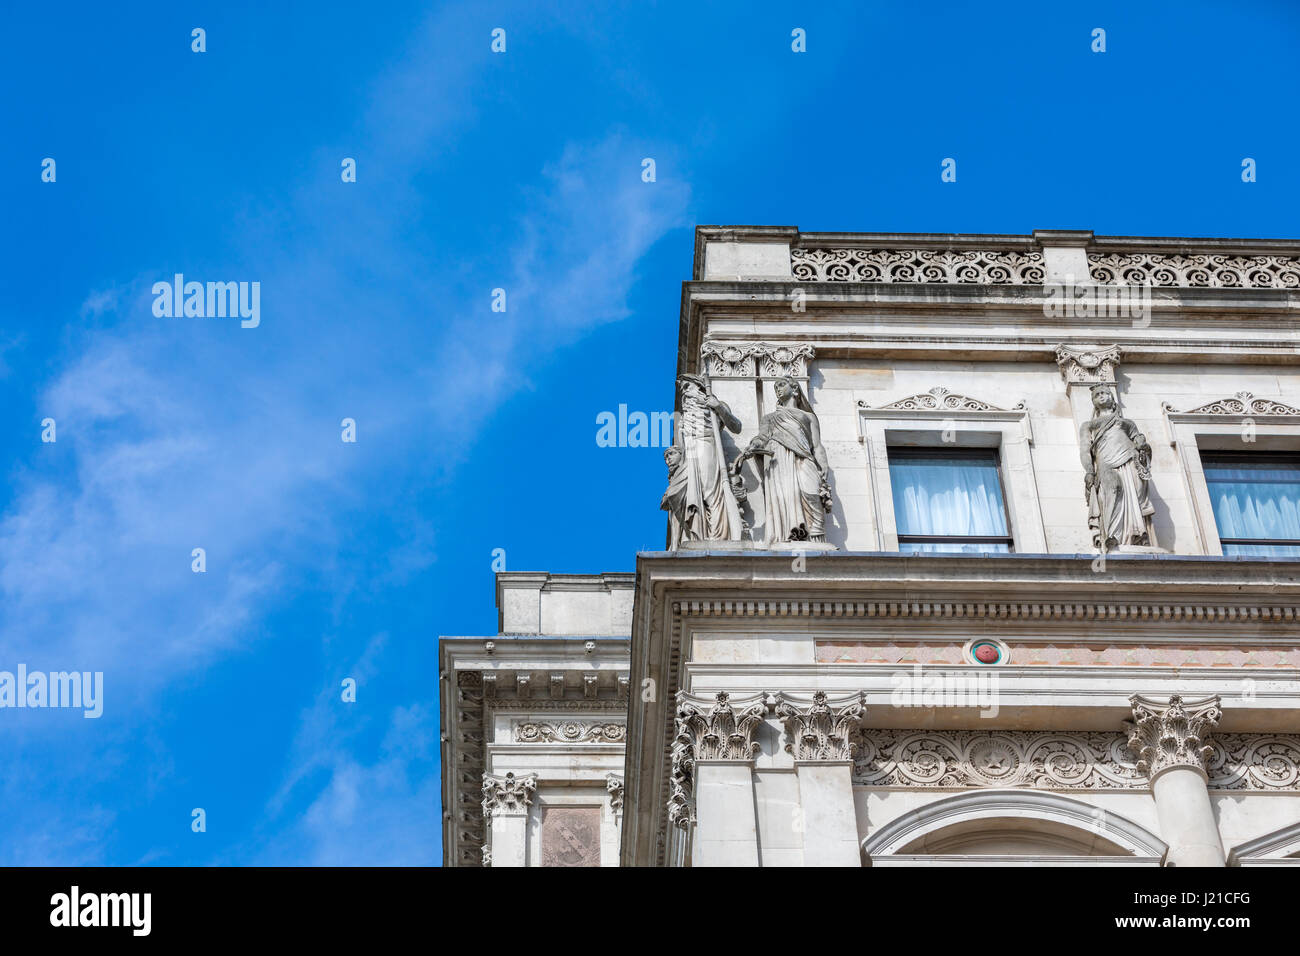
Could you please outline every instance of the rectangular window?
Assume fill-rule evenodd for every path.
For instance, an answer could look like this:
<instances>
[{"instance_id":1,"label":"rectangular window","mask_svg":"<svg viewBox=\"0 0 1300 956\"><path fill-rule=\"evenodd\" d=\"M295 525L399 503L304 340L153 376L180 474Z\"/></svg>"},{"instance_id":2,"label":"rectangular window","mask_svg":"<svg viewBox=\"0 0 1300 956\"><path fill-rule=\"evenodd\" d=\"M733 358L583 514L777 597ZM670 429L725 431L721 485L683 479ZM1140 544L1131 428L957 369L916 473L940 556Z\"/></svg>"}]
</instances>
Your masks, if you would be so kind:
<instances>
[{"instance_id":1,"label":"rectangular window","mask_svg":"<svg viewBox=\"0 0 1300 956\"><path fill-rule=\"evenodd\" d=\"M1257 555L1277 557L1300 557L1300 456L1269 453L1223 453L1207 452L1202 454L1202 464L1224 555Z\"/></svg>"},{"instance_id":2,"label":"rectangular window","mask_svg":"<svg viewBox=\"0 0 1300 956\"><path fill-rule=\"evenodd\" d=\"M948 552L952 553L1011 552L1013 544L999 474L998 454L995 449L971 449L889 448L889 470L900 552Z\"/></svg>"}]
</instances>

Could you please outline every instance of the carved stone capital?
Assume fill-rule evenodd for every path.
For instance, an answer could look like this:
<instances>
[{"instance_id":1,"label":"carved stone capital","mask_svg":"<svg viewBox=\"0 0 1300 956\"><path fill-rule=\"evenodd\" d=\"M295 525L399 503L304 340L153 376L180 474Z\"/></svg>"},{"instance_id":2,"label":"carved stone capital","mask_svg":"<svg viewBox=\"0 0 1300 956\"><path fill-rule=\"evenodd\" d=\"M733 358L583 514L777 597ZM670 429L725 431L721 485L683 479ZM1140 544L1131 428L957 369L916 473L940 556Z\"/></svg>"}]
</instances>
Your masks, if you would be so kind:
<instances>
[{"instance_id":1,"label":"carved stone capital","mask_svg":"<svg viewBox=\"0 0 1300 956\"><path fill-rule=\"evenodd\" d=\"M609 795L611 808L615 814L622 812L624 803L624 778L620 775L609 772L606 776L606 788Z\"/></svg>"},{"instance_id":2,"label":"carved stone capital","mask_svg":"<svg viewBox=\"0 0 1300 956\"><path fill-rule=\"evenodd\" d=\"M815 356L814 346L807 343L782 344L749 342L705 341L701 347L701 363L710 378L776 378L787 376L807 378L807 365Z\"/></svg>"},{"instance_id":3,"label":"carved stone capital","mask_svg":"<svg viewBox=\"0 0 1300 956\"><path fill-rule=\"evenodd\" d=\"M790 741L785 748L798 761L848 761L853 759L857 749L855 737L865 711L864 696L861 692L831 699L821 690L812 695L811 701L782 693L778 695L777 714L784 722Z\"/></svg>"},{"instance_id":4,"label":"carved stone capital","mask_svg":"<svg viewBox=\"0 0 1300 956\"><path fill-rule=\"evenodd\" d=\"M482 804L484 817L489 817L496 813L519 813L528 811L537 783L537 774L529 774L517 777L512 771L501 777L485 773L483 777L482 790L483 797Z\"/></svg>"},{"instance_id":5,"label":"carved stone capital","mask_svg":"<svg viewBox=\"0 0 1300 956\"><path fill-rule=\"evenodd\" d=\"M765 695L760 694L742 704L739 711L732 707L728 692L718 692L710 705L709 698L696 697L683 691L677 694L676 739L679 744L689 747L695 760L752 760L757 754L760 746L754 738L757 727L762 724L766 713Z\"/></svg>"},{"instance_id":6,"label":"carved stone capital","mask_svg":"<svg viewBox=\"0 0 1300 956\"><path fill-rule=\"evenodd\" d=\"M1115 371L1120 362L1121 354L1118 345L1098 346L1087 345L1083 346L1059 345L1055 351L1058 367L1067 385L1115 384Z\"/></svg>"},{"instance_id":7,"label":"carved stone capital","mask_svg":"<svg viewBox=\"0 0 1300 956\"><path fill-rule=\"evenodd\" d=\"M1220 698L1215 696L1184 702L1179 695L1172 695L1167 702L1134 694L1130 699L1134 720L1125 724L1129 734L1128 747L1137 758L1136 768L1151 780L1164 771L1176 767L1190 767L1206 774L1206 761L1214 751L1207 741L1221 717Z\"/></svg>"}]
</instances>

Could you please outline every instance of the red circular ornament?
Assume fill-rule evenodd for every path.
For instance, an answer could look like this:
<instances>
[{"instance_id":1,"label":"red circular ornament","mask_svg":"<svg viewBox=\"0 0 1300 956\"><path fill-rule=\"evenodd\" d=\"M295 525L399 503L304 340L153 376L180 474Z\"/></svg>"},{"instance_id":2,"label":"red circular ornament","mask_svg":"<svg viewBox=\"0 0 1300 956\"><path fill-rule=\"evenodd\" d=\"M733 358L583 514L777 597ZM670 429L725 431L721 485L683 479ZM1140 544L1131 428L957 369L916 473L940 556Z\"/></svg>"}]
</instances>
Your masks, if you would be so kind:
<instances>
[{"instance_id":1,"label":"red circular ornament","mask_svg":"<svg viewBox=\"0 0 1300 956\"><path fill-rule=\"evenodd\" d=\"M990 644L980 644L974 650L974 656L980 662L986 664L996 663L1000 656L998 648L994 645Z\"/></svg>"}]
</instances>

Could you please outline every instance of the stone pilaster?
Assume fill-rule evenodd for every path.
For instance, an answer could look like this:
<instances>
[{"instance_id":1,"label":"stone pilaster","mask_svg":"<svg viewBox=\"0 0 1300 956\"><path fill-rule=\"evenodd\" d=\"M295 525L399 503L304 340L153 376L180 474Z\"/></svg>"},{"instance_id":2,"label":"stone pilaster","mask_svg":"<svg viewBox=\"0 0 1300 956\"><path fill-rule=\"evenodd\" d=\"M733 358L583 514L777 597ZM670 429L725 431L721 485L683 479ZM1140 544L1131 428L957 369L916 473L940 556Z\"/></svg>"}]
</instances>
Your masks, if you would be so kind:
<instances>
[{"instance_id":1,"label":"stone pilaster","mask_svg":"<svg viewBox=\"0 0 1300 956\"><path fill-rule=\"evenodd\" d=\"M1220 700L1217 696L1185 701L1178 695L1171 696L1167 702L1134 694L1130 699L1134 721L1125 724L1129 734L1128 748L1137 756L1137 768L1150 779L1162 836L1169 847L1166 863L1170 866L1226 866L1226 859L1207 789L1206 760L1212 752L1207 740L1221 717Z\"/></svg>"},{"instance_id":2,"label":"stone pilaster","mask_svg":"<svg viewBox=\"0 0 1300 956\"><path fill-rule=\"evenodd\" d=\"M857 746L854 738L865 713L864 695L860 693L833 698L818 690L807 700L783 693L778 695L777 714L784 722L790 741L785 748L794 756L798 782L805 866L861 866L857 821L852 780L853 757Z\"/></svg>"},{"instance_id":3,"label":"stone pilaster","mask_svg":"<svg viewBox=\"0 0 1300 956\"><path fill-rule=\"evenodd\" d=\"M734 707L727 692L720 692L711 700L680 692L677 698L676 737L674 751L673 794L669 802L669 817L679 826L689 825L689 801L693 794L695 815L694 864L702 866L758 866L757 825L752 773L753 761L760 748L754 736L766 717L765 695L757 695Z\"/></svg>"},{"instance_id":4,"label":"stone pilaster","mask_svg":"<svg viewBox=\"0 0 1300 956\"><path fill-rule=\"evenodd\" d=\"M536 774L517 776L511 771L502 776L484 773L482 787L484 816L490 821L490 842L484 849L484 864L496 867L526 867L527 855L527 820L537 782Z\"/></svg>"}]
</instances>

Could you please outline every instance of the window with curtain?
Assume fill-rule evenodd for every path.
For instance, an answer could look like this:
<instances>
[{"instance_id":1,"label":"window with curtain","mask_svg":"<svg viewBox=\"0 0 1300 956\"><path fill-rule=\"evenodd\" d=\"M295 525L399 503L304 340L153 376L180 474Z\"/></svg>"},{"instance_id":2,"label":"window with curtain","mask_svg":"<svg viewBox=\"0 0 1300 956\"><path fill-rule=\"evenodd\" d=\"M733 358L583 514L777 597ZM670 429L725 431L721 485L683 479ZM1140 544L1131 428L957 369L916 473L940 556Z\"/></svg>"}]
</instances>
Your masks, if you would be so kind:
<instances>
[{"instance_id":1,"label":"window with curtain","mask_svg":"<svg viewBox=\"0 0 1300 956\"><path fill-rule=\"evenodd\" d=\"M1256 555L1278 557L1300 557L1300 455L1285 455L1268 453L1207 453L1202 455L1203 468L1221 542L1225 555Z\"/></svg>"},{"instance_id":2,"label":"window with curtain","mask_svg":"<svg viewBox=\"0 0 1300 956\"><path fill-rule=\"evenodd\" d=\"M997 450L991 449L925 449L889 448L889 463L892 492L900 551L961 553L1010 552L1013 545L1000 482Z\"/></svg>"}]
</instances>

